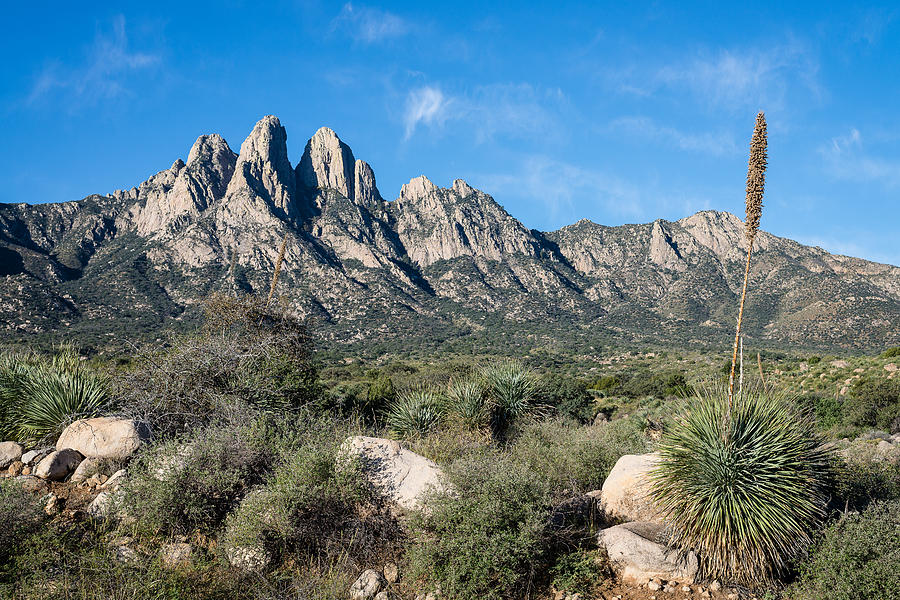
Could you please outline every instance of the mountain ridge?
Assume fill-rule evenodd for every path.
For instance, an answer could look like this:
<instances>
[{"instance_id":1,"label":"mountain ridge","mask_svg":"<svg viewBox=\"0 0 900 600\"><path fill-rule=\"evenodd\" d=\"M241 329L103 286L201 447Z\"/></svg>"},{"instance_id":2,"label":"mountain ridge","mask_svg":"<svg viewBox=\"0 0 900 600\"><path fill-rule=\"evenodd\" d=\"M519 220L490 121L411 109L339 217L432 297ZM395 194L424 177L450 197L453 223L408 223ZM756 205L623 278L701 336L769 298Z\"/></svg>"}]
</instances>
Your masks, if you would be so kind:
<instances>
[{"instance_id":1,"label":"mountain ridge","mask_svg":"<svg viewBox=\"0 0 900 600\"><path fill-rule=\"evenodd\" d=\"M390 342L396 348L432 343L471 345L482 339L495 344L537 346L560 343L585 350L613 341L717 345L729 335L746 246L741 219L729 213L704 211L676 220L606 227L585 219L551 232L528 229L490 196L459 179L443 189L421 174L403 185L396 200L383 199L372 168L325 126L314 133L296 166L288 160L286 128L271 114L256 124L236 154L219 134L200 135L187 155L134 188L58 204L0 204L0 334L9 340L73 335L105 340L123 331L152 336L161 328L195 319L199 303L207 294L266 291L282 239L288 240L279 290L295 313L312 319L323 338L337 345ZM900 267L837 255L761 231L756 243L747 328L747 338L763 345L871 349L900 343Z\"/></svg>"}]
</instances>

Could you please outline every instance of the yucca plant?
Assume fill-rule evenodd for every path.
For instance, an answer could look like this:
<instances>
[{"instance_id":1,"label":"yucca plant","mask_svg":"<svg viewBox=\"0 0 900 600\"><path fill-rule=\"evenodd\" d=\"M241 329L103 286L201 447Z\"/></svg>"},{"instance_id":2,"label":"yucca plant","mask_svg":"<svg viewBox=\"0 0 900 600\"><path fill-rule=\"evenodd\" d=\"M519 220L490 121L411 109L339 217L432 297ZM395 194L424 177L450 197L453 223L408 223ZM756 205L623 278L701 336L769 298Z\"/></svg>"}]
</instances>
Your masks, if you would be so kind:
<instances>
[{"instance_id":1,"label":"yucca plant","mask_svg":"<svg viewBox=\"0 0 900 600\"><path fill-rule=\"evenodd\" d=\"M810 542L810 534L824 515L826 482L830 459L810 417L791 410L787 401L758 390L747 390L733 398L730 413L727 395L723 389L701 389L694 401L667 431L659 447L660 460L651 475L651 493L663 515L677 546L698 552L706 576L748 584L764 582L784 572L789 564Z\"/></svg>"},{"instance_id":2,"label":"yucca plant","mask_svg":"<svg viewBox=\"0 0 900 600\"><path fill-rule=\"evenodd\" d=\"M446 405L448 413L469 429L478 429L487 425L490 417L490 409L483 383L477 376L450 380L446 396Z\"/></svg>"},{"instance_id":3,"label":"yucca plant","mask_svg":"<svg viewBox=\"0 0 900 600\"><path fill-rule=\"evenodd\" d=\"M391 404L386 415L387 424L394 435L401 438L407 438L425 435L439 423L443 415L444 403L442 397L436 391L426 388L415 388L401 393Z\"/></svg>"},{"instance_id":4,"label":"yucca plant","mask_svg":"<svg viewBox=\"0 0 900 600\"><path fill-rule=\"evenodd\" d=\"M516 419L528 413L536 386L533 372L517 361L506 361L489 366L482 370L481 375L485 382L485 387L490 400L492 413L491 418L495 431L502 432Z\"/></svg>"}]
</instances>

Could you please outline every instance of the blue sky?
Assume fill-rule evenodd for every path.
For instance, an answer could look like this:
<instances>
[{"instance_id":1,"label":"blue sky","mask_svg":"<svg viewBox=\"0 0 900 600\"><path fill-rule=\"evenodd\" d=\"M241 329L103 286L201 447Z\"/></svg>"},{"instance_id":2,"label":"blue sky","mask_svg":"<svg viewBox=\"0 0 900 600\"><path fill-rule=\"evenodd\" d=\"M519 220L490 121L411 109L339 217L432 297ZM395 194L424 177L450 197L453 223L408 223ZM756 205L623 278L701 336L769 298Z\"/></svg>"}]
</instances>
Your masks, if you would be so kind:
<instances>
[{"instance_id":1,"label":"blue sky","mask_svg":"<svg viewBox=\"0 0 900 600\"><path fill-rule=\"evenodd\" d=\"M489 193L528 226L548 231L584 218L608 225L679 218L708 207L742 214L748 143L757 109L768 114L770 160L763 229L837 252L900 265L900 6L807 3L728 6L724 3L426 3L256 3L225 0L213 3L142 2L88 10L67 2L30 8L21 2L5 7L0 39L3 58L0 94L0 202L62 201L133 186L186 154L198 134L220 132L235 151L260 116L277 114L287 130L290 159L298 161L306 140L321 125L331 126L374 169L382 195L394 199L403 183L420 173L447 187L458 176Z\"/></svg>"}]
</instances>

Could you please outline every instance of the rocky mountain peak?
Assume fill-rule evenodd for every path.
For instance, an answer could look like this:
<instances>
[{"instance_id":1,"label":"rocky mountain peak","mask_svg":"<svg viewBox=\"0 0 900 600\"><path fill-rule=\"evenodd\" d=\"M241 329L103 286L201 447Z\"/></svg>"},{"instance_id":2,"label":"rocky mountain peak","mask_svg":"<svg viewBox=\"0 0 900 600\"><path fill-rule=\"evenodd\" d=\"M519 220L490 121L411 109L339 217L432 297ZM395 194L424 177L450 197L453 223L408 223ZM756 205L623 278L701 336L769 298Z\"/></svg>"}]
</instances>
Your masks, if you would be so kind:
<instances>
[{"instance_id":1,"label":"rocky mountain peak","mask_svg":"<svg viewBox=\"0 0 900 600\"><path fill-rule=\"evenodd\" d=\"M296 170L297 182L309 188L329 188L337 191L347 198L354 198L353 192L355 161L351 149L339 139L333 130L327 127L322 127L313 135L307 143L304 152Z\"/></svg>"},{"instance_id":2,"label":"rocky mountain peak","mask_svg":"<svg viewBox=\"0 0 900 600\"><path fill-rule=\"evenodd\" d=\"M227 196L258 196L283 217L295 217L299 214L294 202L295 186L294 172L289 161L287 151L287 133L277 117L269 115L258 122L241 146L233 176L227 187Z\"/></svg>"},{"instance_id":3,"label":"rocky mountain peak","mask_svg":"<svg viewBox=\"0 0 900 600\"><path fill-rule=\"evenodd\" d=\"M219 167L231 162L232 168L238 156L233 152L225 140L218 134L200 135L193 145L188 155L187 164L192 165L199 162L210 163Z\"/></svg>"},{"instance_id":4,"label":"rocky mountain peak","mask_svg":"<svg viewBox=\"0 0 900 600\"><path fill-rule=\"evenodd\" d=\"M453 191L461 197L466 197L473 194L477 191L470 186L467 182L462 179L455 179L452 187Z\"/></svg>"},{"instance_id":5,"label":"rocky mountain peak","mask_svg":"<svg viewBox=\"0 0 900 600\"><path fill-rule=\"evenodd\" d=\"M415 200L423 198L435 192L439 189L433 182L424 175L421 175L412 179L401 187L400 198L406 200Z\"/></svg>"}]
</instances>

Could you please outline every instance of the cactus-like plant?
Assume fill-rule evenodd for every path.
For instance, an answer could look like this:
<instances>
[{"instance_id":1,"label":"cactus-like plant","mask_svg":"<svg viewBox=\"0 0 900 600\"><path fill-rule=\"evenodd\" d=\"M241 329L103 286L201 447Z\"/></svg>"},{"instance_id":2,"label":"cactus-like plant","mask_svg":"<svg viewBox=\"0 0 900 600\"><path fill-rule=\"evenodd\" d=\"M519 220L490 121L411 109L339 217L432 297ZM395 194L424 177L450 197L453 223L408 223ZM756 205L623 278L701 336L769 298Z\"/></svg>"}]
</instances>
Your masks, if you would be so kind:
<instances>
[{"instance_id":1,"label":"cactus-like plant","mask_svg":"<svg viewBox=\"0 0 900 600\"><path fill-rule=\"evenodd\" d=\"M392 402L386 415L387 424L394 435L401 438L407 438L421 436L432 430L440 421L443 415L444 404L440 394L430 389L422 387L404 391Z\"/></svg>"}]
</instances>

